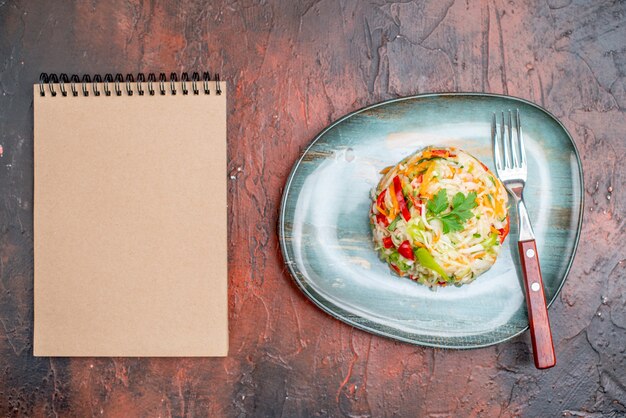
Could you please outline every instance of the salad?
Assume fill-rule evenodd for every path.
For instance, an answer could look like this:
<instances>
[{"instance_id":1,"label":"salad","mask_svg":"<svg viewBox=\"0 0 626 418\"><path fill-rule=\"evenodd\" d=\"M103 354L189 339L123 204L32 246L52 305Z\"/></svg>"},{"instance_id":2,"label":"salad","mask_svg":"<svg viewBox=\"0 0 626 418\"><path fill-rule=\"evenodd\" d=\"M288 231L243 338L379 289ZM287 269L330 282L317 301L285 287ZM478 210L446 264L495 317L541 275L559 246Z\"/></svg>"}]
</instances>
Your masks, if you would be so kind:
<instances>
[{"instance_id":1,"label":"salad","mask_svg":"<svg viewBox=\"0 0 626 418\"><path fill-rule=\"evenodd\" d=\"M503 184L483 163L467 153L455 148L428 147L407 157L394 166L388 167L381 171L383 176L378 185L372 192L370 219L375 247L381 257L397 275L407 277L432 289L450 285L460 286L471 282L495 263L503 242L509 232L508 197Z\"/></svg>"}]
</instances>

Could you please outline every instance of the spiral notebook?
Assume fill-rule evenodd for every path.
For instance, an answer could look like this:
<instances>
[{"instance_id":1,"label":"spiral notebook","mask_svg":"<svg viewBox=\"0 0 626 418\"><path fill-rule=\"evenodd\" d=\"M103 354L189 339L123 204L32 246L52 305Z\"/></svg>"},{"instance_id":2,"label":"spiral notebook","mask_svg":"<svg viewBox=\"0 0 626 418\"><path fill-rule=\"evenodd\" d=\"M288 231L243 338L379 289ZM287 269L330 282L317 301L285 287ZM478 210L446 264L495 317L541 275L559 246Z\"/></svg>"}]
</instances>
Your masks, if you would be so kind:
<instances>
[{"instance_id":1,"label":"spiral notebook","mask_svg":"<svg viewBox=\"0 0 626 418\"><path fill-rule=\"evenodd\" d=\"M227 292L226 132L226 85L207 73L184 74L156 75L76 76L42 74L40 82L34 85L34 356L226 356L228 349Z\"/></svg>"}]
</instances>

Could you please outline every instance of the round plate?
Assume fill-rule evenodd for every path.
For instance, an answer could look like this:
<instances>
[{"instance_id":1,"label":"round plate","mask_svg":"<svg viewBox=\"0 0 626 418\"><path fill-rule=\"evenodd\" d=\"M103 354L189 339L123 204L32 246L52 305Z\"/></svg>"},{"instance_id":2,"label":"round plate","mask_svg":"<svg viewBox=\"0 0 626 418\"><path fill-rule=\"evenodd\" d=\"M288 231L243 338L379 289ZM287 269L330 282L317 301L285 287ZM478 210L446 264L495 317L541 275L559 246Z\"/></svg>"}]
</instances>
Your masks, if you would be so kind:
<instances>
[{"instance_id":1,"label":"round plate","mask_svg":"<svg viewBox=\"0 0 626 418\"><path fill-rule=\"evenodd\" d=\"M279 228L281 247L285 261L299 287L317 306L342 321L369 332L420 345L450 348L476 348L502 342L519 334L529 328L517 252L517 220L515 209L511 209L511 233L505 242L495 265L469 285L431 290L408 279L392 275L386 263L380 261L373 247L368 217L371 189L378 184L381 168L395 164L405 156L427 145L456 146L475 156L493 169L492 147L490 139L492 112L519 108L527 149L529 177L525 192L525 198L536 235L547 300L552 303L563 284L571 265L579 238L583 207L583 183L581 163L574 143L562 124L545 110L527 101L506 96L462 93L422 95L389 101L360 110L339 120L318 135L294 166L287 182L282 201Z\"/></svg>"}]
</instances>

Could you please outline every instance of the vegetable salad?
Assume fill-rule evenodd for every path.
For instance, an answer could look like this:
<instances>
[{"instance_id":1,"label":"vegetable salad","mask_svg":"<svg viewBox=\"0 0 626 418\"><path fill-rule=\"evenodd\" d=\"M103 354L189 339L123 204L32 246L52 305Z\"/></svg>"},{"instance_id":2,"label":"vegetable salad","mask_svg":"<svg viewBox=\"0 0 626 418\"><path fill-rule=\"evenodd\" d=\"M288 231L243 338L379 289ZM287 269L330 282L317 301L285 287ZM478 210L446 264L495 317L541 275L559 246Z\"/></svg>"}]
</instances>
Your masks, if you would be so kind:
<instances>
[{"instance_id":1,"label":"vegetable salad","mask_svg":"<svg viewBox=\"0 0 626 418\"><path fill-rule=\"evenodd\" d=\"M500 180L482 163L470 155L453 147L445 148L429 147L403 159L398 165L382 170L383 177L372 193L370 218L375 246L381 257L397 275L408 277L431 288L452 285L459 286L469 283L494 264L502 244L509 231L508 201L506 191Z\"/></svg>"}]
</instances>

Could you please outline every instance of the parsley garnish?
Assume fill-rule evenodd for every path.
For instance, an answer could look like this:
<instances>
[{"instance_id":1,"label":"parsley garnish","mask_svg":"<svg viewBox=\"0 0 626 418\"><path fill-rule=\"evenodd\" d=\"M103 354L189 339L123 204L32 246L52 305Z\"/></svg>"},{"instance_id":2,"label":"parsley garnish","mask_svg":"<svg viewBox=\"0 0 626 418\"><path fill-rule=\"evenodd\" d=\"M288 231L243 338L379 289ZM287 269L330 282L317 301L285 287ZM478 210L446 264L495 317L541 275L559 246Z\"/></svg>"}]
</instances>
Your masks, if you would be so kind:
<instances>
[{"instance_id":1,"label":"parsley garnish","mask_svg":"<svg viewBox=\"0 0 626 418\"><path fill-rule=\"evenodd\" d=\"M448 208L449 204L447 196L447 192L446 189L440 189L438 193L431 199L427 203L427 209L434 214L438 214Z\"/></svg>"},{"instance_id":2,"label":"parsley garnish","mask_svg":"<svg viewBox=\"0 0 626 418\"><path fill-rule=\"evenodd\" d=\"M431 213L433 218L441 221L444 234L453 231L459 231L463 230L463 224L469 219L473 217L472 209L477 206L475 200L477 196L475 192L471 192L466 196L459 192L453 197L451 210L447 213L443 213L449 206L446 189L441 189L433 198L428 201L427 208Z\"/></svg>"}]
</instances>

